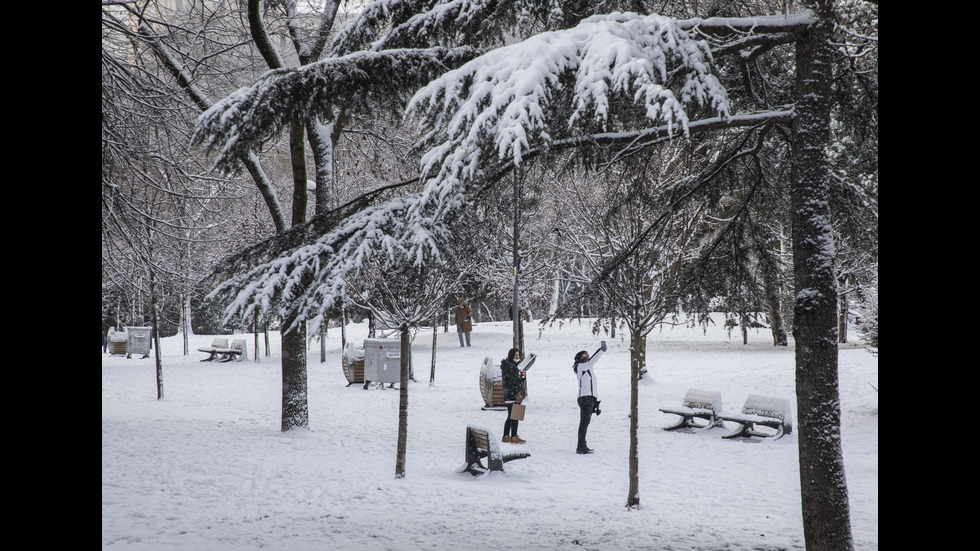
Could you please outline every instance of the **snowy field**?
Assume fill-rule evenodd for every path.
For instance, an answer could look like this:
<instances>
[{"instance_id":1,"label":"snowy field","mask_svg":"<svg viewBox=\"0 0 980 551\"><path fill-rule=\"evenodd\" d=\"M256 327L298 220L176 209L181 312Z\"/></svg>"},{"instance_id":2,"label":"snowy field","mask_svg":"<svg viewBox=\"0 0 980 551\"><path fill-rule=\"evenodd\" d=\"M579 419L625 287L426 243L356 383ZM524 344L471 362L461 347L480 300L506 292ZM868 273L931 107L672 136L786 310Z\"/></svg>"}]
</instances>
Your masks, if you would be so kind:
<instances>
[{"instance_id":1,"label":"snowy field","mask_svg":"<svg viewBox=\"0 0 980 551\"><path fill-rule=\"evenodd\" d=\"M326 363L320 363L319 342L311 342L309 354L310 429L280 433L280 377L278 333L271 334L272 354L254 362L253 335L229 336L247 339L249 360L235 363L201 363L197 348L211 345L212 336L192 336L190 355L183 356L181 337L163 339L165 399L156 400L154 360L102 355L102 549L275 550L471 550L593 549L604 550L803 550L796 432L781 439L721 439L724 429L692 433L662 431L675 419L657 408L679 405L688 387L720 391L726 411L737 412L750 393L789 398L795 412L793 347L773 348L768 331L751 332L748 345L722 329L665 328L649 338L649 374L640 384L640 509L627 511L629 371L627 335L617 335L596 369L603 414L594 418L588 436L594 455L575 455L578 414L572 356L580 349L596 350L600 340L577 322L539 332L537 324L527 324L527 352L539 355L528 375L527 417L518 430L526 445L500 444L505 451L528 451L532 457L505 464L506 472L477 477L456 473L463 461L465 426L474 423L501 435L506 412L483 411L478 380L480 365L486 355L499 362L510 346L510 323L477 323L470 348L460 349L455 332L439 333L435 385L429 386L432 331L419 332L413 346L416 384L411 382L406 479L394 478L399 391L348 385L341 368L340 329L329 330ZM856 549L878 550L878 360L857 344L846 344L840 352L843 445ZM353 325L347 335L358 342L366 336L366 325Z\"/></svg>"}]
</instances>

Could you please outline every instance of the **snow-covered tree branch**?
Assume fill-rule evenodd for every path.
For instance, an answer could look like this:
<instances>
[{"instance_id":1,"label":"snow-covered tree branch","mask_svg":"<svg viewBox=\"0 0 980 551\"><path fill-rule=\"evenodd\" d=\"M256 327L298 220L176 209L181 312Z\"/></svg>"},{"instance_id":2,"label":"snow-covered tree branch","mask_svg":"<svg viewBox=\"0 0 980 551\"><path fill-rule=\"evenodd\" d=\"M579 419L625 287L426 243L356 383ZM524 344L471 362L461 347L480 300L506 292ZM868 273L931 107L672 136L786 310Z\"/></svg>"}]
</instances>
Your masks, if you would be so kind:
<instances>
[{"instance_id":1,"label":"snow-covered tree branch","mask_svg":"<svg viewBox=\"0 0 980 551\"><path fill-rule=\"evenodd\" d=\"M519 165L524 154L534 147L547 147L554 139L616 129L622 122L610 120L610 113L622 101L641 110L641 120L665 124L671 133L684 134L690 121L689 110L702 108L725 118L729 113L727 93L711 70L712 59L707 43L696 39L673 20L654 15L615 14L590 18L573 29L539 34L521 43L494 50L440 77L419 91L409 104L409 112L422 118L424 134L421 143L429 151L422 158L422 169L433 187L432 196L446 197L464 181L481 178L487 166L506 158Z\"/></svg>"},{"instance_id":2,"label":"snow-covered tree branch","mask_svg":"<svg viewBox=\"0 0 980 551\"><path fill-rule=\"evenodd\" d=\"M239 158L255 147L277 135L294 119L318 117L325 122L332 121L338 108L354 110L366 107L369 102L387 108L398 106L405 90L414 90L436 75L475 56L477 52L471 48L448 49L436 48L425 50L405 50L357 53L341 58L330 58L295 69L278 69L269 71L249 87L240 89L214 105L199 118L193 140L194 144L203 144L209 151L217 149L216 168L226 171L234 169Z\"/></svg>"}]
</instances>

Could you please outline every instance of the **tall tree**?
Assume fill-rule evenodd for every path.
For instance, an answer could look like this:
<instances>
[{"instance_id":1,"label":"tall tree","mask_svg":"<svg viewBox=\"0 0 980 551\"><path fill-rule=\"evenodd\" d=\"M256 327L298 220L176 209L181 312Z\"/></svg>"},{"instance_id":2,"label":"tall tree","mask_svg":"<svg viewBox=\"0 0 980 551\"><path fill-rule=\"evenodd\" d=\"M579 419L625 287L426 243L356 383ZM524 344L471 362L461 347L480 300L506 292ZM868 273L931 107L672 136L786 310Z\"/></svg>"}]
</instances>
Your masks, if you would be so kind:
<instances>
[{"instance_id":1,"label":"tall tree","mask_svg":"<svg viewBox=\"0 0 980 551\"><path fill-rule=\"evenodd\" d=\"M837 309L837 286L834 243L830 209L832 178L827 152L830 141L834 47L832 41L834 26L833 3L829 0L819 0L813 5L814 19L796 43L797 73L797 103L793 126L793 180L791 189L792 207L795 302L794 313L794 335L796 343L796 378L798 407L801 493L805 535L808 547L815 549L853 549L840 429L840 397L838 387Z\"/></svg>"}]
</instances>

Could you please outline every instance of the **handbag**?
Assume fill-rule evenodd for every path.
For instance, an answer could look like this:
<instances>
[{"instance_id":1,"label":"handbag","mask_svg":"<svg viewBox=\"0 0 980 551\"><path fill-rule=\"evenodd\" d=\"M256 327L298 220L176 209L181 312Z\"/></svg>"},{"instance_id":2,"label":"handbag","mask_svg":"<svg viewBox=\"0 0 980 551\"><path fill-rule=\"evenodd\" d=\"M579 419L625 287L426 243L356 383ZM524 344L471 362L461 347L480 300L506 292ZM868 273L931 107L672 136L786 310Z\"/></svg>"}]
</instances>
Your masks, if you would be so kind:
<instances>
[{"instance_id":1,"label":"handbag","mask_svg":"<svg viewBox=\"0 0 980 551\"><path fill-rule=\"evenodd\" d=\"M519 420L524 420L526 406L518 403L514 403L511 408L510 419Z\"/></svg>"}]
</instances>

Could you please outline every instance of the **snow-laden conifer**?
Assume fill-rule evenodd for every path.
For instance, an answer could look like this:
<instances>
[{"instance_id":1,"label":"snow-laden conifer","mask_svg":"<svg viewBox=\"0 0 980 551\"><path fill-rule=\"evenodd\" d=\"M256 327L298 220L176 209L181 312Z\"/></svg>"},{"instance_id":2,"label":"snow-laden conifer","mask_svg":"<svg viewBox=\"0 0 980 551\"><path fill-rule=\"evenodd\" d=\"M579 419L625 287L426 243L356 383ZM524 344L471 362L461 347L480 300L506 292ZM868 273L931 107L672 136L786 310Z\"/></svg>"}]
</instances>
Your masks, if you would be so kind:
<instances>
[{"instance_id":1,"label":"snow-laden conifer","mask_svg":"<svg viewBox=\"0 0 980 551\"><path fill-rule=\"evenodd\" d=\"M713 116L728 116L728 95L711 71L711 56L707 43L694 37L671 18L630 14L613 14L589 18L573 29L542 34L524 42L494 50L442 75L420 90L410 102L409 112L422 118L426 132L420 147L429 149L421 161L426 183L418 194L395 199L356 214L307 245L298 248L225 283L219 291L239 290L230 312L249 315L254 308L287 303L304 312L296 321L311 320L318 326L323 312L339 297L344 279L373 254L410 257L416 264L439 259L443 219L462 205L504 165L518 165L530 148L546 148L553 137L579 135L592 130L625 127L609 118L617 103L628 102L643 114L631 127L661 125L678 134L685 133L690 117L687 110L709 109ZM290 118L284 113L299 113L304 116L329 114L322 108L337 100L331 93L369 94L373 91L365 70L406 71L410 74L392 78L420 78L447 59L458 60L474 50L433 50L365 53L321 61L298 70L269 72L251 87L238 91L200 117L196 140L221 150L218 166L230 167L240 149L251 147L280 131ZM548 113L569 113L568 117L546 117Z\"/></svg>"},{"instance_id":2,"label":"snow-laden conifer","mask_svg":"<svg viewBox=\"0 0 980 551\"><path fill-rule=\"evenodd\" d=\"M712 61L708 43L697 39L671 19L655 15L612 14L589 18L573 29L543 33L520 43L493 50L440 77L421 89L409 103L409 112L420 117L424 134L420 143L427 152L422 159L422 170L429 182L422 199L439 202L438 213L462 204L467 182L482 179L488 172L486 168L508 162L518 166L531 148L547 148L555 138L658 124L679 135L686 133L690 110L709 109L717 116L728 117L729 105L726 91L711 70ZM632 120L611 119L611 111L624 108L621 103L640 109L640 117Z\"/></svg>"}]
</instances>

